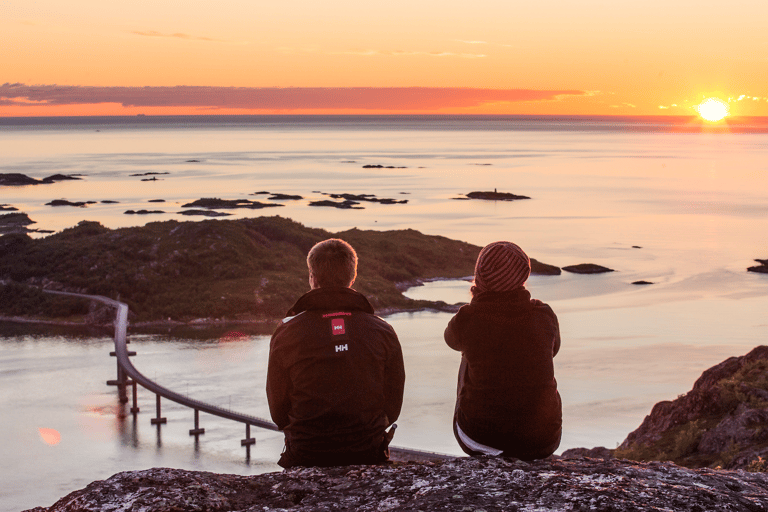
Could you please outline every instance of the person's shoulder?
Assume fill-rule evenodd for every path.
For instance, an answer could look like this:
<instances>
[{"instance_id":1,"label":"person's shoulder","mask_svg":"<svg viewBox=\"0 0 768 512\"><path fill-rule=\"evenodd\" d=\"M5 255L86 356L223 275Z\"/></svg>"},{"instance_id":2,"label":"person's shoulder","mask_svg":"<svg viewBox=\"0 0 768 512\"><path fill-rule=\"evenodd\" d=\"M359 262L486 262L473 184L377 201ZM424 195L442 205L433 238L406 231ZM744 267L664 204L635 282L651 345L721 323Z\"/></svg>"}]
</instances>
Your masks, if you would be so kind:
<instances>
[{"instance_id":1,"label":"person's shoulder","mask_svg":"<svg viewBox=\"0 0 768 512\"><path fill-rule=\"evenodd\" d=\"M395 332L394 328L386 321L382 318L374 314L361 312L361 316L363 316L370 324L389 331L394 334Z\"/></svg>"},{"instance_id":2,"label":"person's shoulder","mask_svg":"<svg viewBox=\"0 0 768 512\"><path fill-rule=\"evenodd\" d=\"M308 315L307 315L305 310L294 315L287 316L278 323L272 335L272 341L286 337L286 333L293 331L298 328L303 324L302 320L306 319Z\"/></svg>"},{"instance_id":3,"label":"person's shoulder","mask_svg":"<svg viewBox=\"0 0 768 512\"><path fill-rule=\"evenodd\" d=\"M533 310L540 313L551 317L556 318L556 314L555 314L553 309L546 303L538 299L531 299L530 302Z\"/></svg>"}]
</instances>

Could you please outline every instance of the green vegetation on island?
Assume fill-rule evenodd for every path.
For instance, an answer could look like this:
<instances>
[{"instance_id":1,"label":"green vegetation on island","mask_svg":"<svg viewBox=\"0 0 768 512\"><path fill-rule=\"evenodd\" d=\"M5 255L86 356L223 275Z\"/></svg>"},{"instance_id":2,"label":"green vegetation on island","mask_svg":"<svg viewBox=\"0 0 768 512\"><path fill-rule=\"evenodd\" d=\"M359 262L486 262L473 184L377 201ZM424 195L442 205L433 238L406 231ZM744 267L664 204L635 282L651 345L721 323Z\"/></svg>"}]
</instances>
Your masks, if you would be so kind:
<instances>
[{"instance_id":1,"label":"green vegetation on island","mask_svg":"<svg viewBox=\"0 0 768 512\"><path fill-rule=\"evenodd\" d=\"M305 255L316 242L333 237L342 238L354 246L360 256L359 273L354 288L367 296L377 312L446 307L445 303L411 300L402 295L403 283L414 283L435 278L457 278L471 275L480 247L439 236L424 235L414 230L378 231L349 230L337 233L306 227L289 219L276 216L231 220L175 221L153 222L141 227L109 229L96 222L87 221L44 238L34 239L24 234L10 234L0 237L0 316L80 321L89 313L90 303L43 293L42 288L107 296L127 303L132 314L131 322L190 321L197 319L213 319L261 323L270 331L297 298L309 290Z\"/></svg>"}]
</instances>

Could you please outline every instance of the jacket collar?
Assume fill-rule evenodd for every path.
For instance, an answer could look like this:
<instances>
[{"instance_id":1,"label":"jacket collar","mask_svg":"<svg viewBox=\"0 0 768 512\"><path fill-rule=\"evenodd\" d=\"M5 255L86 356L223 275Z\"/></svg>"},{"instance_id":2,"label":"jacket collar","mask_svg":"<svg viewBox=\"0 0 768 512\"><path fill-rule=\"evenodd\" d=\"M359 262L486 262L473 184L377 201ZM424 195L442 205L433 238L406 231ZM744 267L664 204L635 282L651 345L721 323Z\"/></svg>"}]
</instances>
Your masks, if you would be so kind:
<instances>
[{"instance_id":1,"label":"jacket collar","mask_svg":"<svg viewBox=\"0 0 768 512\"><path fill-rule=\"evenodd\" d=\"M531 298L531 294L528 290L521 286L511 291L500 292L486 291L480 293L474 296L471 301L472 304L493 302L498 303L529 303Z\"/></svg>"},{"instance_id":2,"label":"jacket collar","mask_svg":"<svg viewBox=\"0 0 768 512\"><path fill-rule=\"evenodd\" d=\"M322 287L310 291L298 299L292 308L288 311L287 316L293 316L305 311L314 310L357 310L372 314L374 314L374 310L365 296L350 288L344 287Z\"/></svg>"}]
</instances>

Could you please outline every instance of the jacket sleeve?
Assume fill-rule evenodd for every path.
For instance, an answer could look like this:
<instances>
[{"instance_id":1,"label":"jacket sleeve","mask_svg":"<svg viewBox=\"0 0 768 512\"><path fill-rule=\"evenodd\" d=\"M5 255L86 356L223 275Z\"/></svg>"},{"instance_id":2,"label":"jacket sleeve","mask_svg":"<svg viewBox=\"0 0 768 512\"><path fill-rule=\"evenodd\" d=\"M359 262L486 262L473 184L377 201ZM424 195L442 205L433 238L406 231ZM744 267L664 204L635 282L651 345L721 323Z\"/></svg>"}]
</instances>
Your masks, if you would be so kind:
<instances>
[{"instance_id":1,"label":"jacket sleeve","mask_svg":"<svg viewBox=\"0 0 768 512\"><path fill-rule=\"evenodd\" d=\"M547 304L547 311L551 319L553 327L554 334L553 341L553 350L552 357L556 356L559 351L561 343L561 339L559 326L559 322L557 317L553 310Z\"/></svg>"},{"instance_id":2,"label":"jacket sleeve","mask_svg":"<svg viewBox=\"0 0 768 512\"><path fill-rule=\"evenodd\" d=\"M458 351L463 351L463 345L461 342L459 334L458 323L459 312L451 318L444 332L444 339L447 345L451 348Z\"/></svg>"},{"instance_id":3,"label":"jacket sleeve","mask_svg":"<svg viewBox=\"0 0 768 512\"><path fill-rule=\"evenodd\" d=\"M400 414L403 401L405 377L404 365L402 351L399 341L394 331L391 336L395 339L385 369L385 411L390 425L396 421Z\"/></svg>"},{"instance_id":4,"label":"jacket sleeve","mask_svg":"<svg viewBox=\"0 0 768 512\"><path fill-rule=\"evenodd\" d=\"M289 424L290 398L291 385L287 369L280 362L276 349L276 334L270 342L270 351L268 365L266 388L267 399L272 419L276 424L281 431Z\"/></svg>"}]
</instances>

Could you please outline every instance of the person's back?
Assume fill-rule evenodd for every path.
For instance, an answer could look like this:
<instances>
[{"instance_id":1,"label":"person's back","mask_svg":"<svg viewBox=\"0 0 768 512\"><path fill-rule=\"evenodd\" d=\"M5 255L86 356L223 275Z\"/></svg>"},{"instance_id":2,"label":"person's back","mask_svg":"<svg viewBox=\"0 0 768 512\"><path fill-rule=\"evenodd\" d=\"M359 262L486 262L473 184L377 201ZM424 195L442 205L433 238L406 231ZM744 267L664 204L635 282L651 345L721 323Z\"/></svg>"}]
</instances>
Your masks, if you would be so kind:
<instances>
[{"instance_id":1,"label":"person's back","mask_svg":"<svg viewBox=\"0 0 768 512\"><path fill-rule=\"evenodd\" d=\"M523 285L530 272L530 261L520 248L508 242L496 242L483 249L478 259L471 303L462 307L451 320L445 332L445 340L450 347L462 352L454 426L455 435L462 449L469 454L501 454L526 460L547 457L559 446L561 431L561 403L554 376L553 358L561 346L557 317L548 305L533 299Z\"/></svg>"},{"instance_id":2,"label":"person's back","mask_svg":"<svg viewBox=\"0 0 768 512\"><path fill-rule=\"evenodd\" d=\"M286 448L279 462L283 467L302 466L320 466L379 463L387 460L385 429L397 419L401 408L405 376L400 345L393 329L384 321L373 314L373 310L366 298L350 288L356 273L356 255L349 245L339 240L328 240L315 246L308 257L312 290L300 298L274 333L271 341L267 385L267 396L273 420L285 434Z\"/></svg>"}]
</instances>

